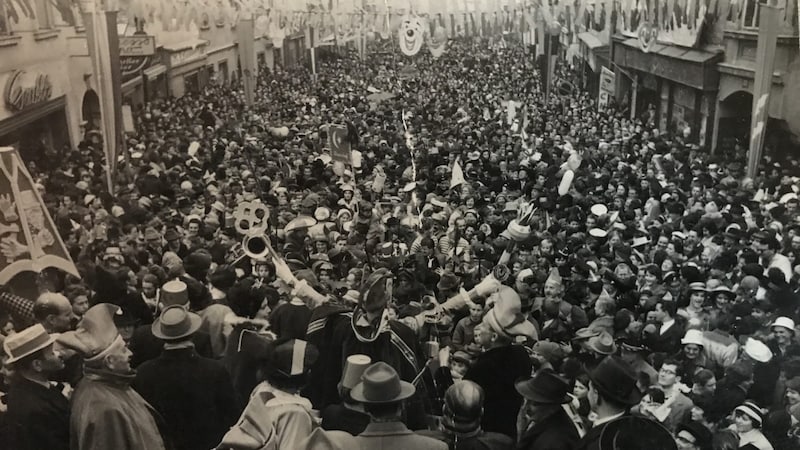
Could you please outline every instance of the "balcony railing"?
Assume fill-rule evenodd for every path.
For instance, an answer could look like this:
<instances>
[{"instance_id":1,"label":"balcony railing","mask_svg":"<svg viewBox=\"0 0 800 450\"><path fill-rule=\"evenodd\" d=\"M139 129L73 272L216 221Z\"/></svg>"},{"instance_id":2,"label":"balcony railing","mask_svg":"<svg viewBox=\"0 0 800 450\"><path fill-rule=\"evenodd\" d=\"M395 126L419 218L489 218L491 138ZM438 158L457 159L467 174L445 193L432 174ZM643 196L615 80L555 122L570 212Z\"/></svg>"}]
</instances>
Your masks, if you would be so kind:
<instances>
[{"instance_id":1,"label":"balcony railing","mask_svg":"<svg viewBox=\"0 0 800 450\"><path fill-rule=\"evenodd\" d=\"M768 2L764 0L731 0L729 6L729 10L726 20L726 30L733 31L746 31L757 32L759 24L760 11L759 4ZM798 34L798 22L797 9L798 5L796 0L770 0L770 2L780 8L780 34L787 36L794 36Z\"/></svg>"}]
</instances>

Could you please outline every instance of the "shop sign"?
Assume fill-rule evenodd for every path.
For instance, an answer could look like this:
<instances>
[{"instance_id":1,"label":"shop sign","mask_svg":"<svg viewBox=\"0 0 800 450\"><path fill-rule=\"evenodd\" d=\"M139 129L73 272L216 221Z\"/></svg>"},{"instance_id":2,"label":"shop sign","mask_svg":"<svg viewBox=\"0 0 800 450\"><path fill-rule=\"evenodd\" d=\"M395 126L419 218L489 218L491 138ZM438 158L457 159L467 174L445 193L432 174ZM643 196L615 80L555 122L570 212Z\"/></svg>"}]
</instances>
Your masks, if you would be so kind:
<instances>
[{"instance_id":1,"label":"shop sign","mask_svg":"<svg viewBox=\"0 0 800 450\"><path fill-rule=\"evenodd\" d=\"M141 75L142 70L149 67L151 56L120 56L120 68L122 83L129 81L134 78Z\"/></svg>"},{"instance_id":2,"label":"shop sign","mask_svg":"<svg viewBox=\"0 0 800 450\"><path fill-rule=\"evenodd\" d=\"M131 36L120 36L119 39L120 57L142 57L154 55L156 48L154 36L138 35Z\"/></svg>"},{"instance_id":3,"label":"shop sign","mask_svg":"<svg viewBox=\"0 0 800 450\"><path fill-rule=\"evenodd\" d=\"M35 78L32 84L26 83L25 71L21 70L14 70L6 82L3 98L7 109L14 112L18 112L36 104L49 100L53 92L53 85L47 74L40 73Z\"/></svg>"},{"instance_id":4,"label":"shop sign","mask_svg":"<svg viewBox=\"0 0 800 450\"><path fill-rule=\"evenodd\" d=\"M601 108L605 107L609 104L610 98L615 94L615 73L606 67L602 67L600 76L599 85L598 107Z\"/></svg>"},{"instance_id":5,"label":"shop sign","mask_svg":"<svg viewBox=\"0 0 800 450\"><path fill-rule=\"evenodd\" d=\"M197 47L195 48L190 48L176 52L170 55L170 61L171 67L177 67L197 57L204 56L204 49L201 47Z\"/></svg>"}]
</instances>

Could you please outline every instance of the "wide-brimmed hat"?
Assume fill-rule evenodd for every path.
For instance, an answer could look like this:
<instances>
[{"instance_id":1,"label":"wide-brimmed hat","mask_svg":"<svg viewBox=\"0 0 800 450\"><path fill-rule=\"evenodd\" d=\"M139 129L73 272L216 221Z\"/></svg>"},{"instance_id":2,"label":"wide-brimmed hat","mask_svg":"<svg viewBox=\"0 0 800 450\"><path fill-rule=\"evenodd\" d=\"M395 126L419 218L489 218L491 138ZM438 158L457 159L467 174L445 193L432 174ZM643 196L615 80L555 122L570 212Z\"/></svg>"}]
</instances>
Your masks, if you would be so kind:
<instances>
[{"instance_id":1,"label":"wide-brimmed hat","mask_svg":"<svg viewBox=\"0 0 800 450\"><path fill-rule=\"evenodd\" d=\"M704 293L708 292L708 291L704 282L691 282L689 286L689 291L692 292L704 292Z\"/></svg>"},{"instance_id":2,"label":"wide-brimmed hat","mask_svg":"<svg viewBox=\"0 0 800 450\"><path fill-rule=\"evenodd\" d=\"M187 310L183 305L172 305L164 309L158 319L151 325L151 329L154 336L160 339L168 341L186 338L196 332L202 324L202 320L200 316Z\"/></svg>"},{"instance_id":3,"label":"wide-brimmed hat","mask_svg":"<svg viewBox=\"0 0 800 450\"><path fill-rule=\"evenodd\" d=\"M301 216L291 220L284 228L284 232L289 232L305 228L309 228L316 224L316 219L308 216Z\"/></svg>"},{"instance_id":4,"label":"wide-brimmed hat","mask_svg":"<svg viewBox=\"0 0 800 450\"><path fill-rule=\"evenodd\" d=\"M395 369L383 362L378 362L368 367L363 373L361 382L355 386L351 392L351 397L358 402L370 404L380 404L398 402L412 396L415 392L415 388L413 384L401 380Z\"/></svg>"},{"instance_id":5,"label":"wide-brimmed hat","mask_svg":"<svg viewBox=\"0 0 800 450\"><path fill-rule=\"evenodd\" d=\"M613 336L606 331L602 331L596 336L590 337L586 345L590 350L603 355L610 355L615 353L617 349L616 343L614 341Z\"/></svg>"},{"instance_id":6,"label":"wide-brimmed hat","mask_svg":"<svg viewBox=\"0 0 800 450\"><path fill-rule=\"evenodd\" d=\"M570 389L569 382L551 370L547 369L542 369L535 374L532 378L515 383L515 388L520 395L536 404L561 404L568 403L571 399L568 393Z\"/></svg>"},{"instance_id":7,"label":"wide-brimmed hat","mask_svg":"<svg viewBox=\"0 0 800 450\"><path fill-rule=\"evenodd\" d=\"M653 420L635 416L624 416L606 424L601 433L599 443L599 450L678 450L675 441L668 429Z\"/></svg>"},{"instance_id":8,"label":"wide-brimmed hat","mask_svg":"<svg viewBox=\"0 0 800 450\"><path fill-rule=\"evenodd\" d=\"M4 350L9 358L6 363L10 364L25 358L41 350L54 343L55 339L49 335L41 324L36 324L19 332L6 337L3 343Z\"/></svg>"},{"instance_id":9,"label":"wide-brimmed hat","mask_svg":"<svg viewBox=\"0 0 800 450\"><path fill-rule=\"evenodd\" d=\"M631 406L636 404L641 400L641 395L636 384L637 380L630 365L616 355L611 355L604 358L589 375L591 381L594 387L605 397L622 404Z\"/></svg>"}]
</instances>

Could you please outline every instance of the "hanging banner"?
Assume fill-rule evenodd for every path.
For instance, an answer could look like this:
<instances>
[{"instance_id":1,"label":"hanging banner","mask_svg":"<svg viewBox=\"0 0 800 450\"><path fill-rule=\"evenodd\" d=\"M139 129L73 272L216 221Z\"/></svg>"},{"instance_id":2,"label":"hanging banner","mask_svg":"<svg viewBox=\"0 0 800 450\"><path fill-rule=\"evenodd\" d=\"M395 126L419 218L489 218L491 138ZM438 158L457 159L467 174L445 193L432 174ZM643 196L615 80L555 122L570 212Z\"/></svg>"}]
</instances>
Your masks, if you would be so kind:
<instances>
[{"instance_id":1,"label":"hanging banner","mask_svg":"<svg viewBox=\"0 0 800 450\"><path fill-rule=\"evenodd\" d=\"M102 130L104 151L106 160L106 169L108 189L113 195L113 175L116 169L118 150L121 144L122 116L121 107L122 103L121 86L120 47L117 25L117 11L89 11L84 14L84 22L86 29L88 47L99 98L102 121Z\"/></svg>"},{"instance_id":2,"label":"hanging banner","mask_svg":"<svg viewBox=\"0 0 800 450\"><path fill-rule=\"evenodd\" d=\"M242 79L245 96L245 101L248 106L252 106L254 102L257 71L257 66L255 62L254 37L254 20L250 18L240 20L236 30L239 37L238 42L239 56L242 73Z\"/></svg>"},{"instance_id":3,"label":"hanging banner","mask_svg":"<svg viewBox=\"0 0 800 450\"><path fill-rule=\"evenodd\" d=\"M756 175L761 160L768 116L770 91L773 79L773 75L778 32L779 32L779 11L776 7L765 4L759 4L760 23L756 54L756 71L754 77L750 145L750 151L748 157L747 176L752 177Z\"/></svg>"},{"instance_id":4,"label":"hanging banner","mask_svg":"<svg viewBox=\"0 0 800 450\"><path fill-rule=\"evenodd\" d=\"M37 190L32 178L16 150L11 147L0 147L0 284L6 285L15 275L25 271L39 272L48 267L57 268L74 276L81 277L68 252Z\"/></svg>"},{"instance_id":5,"label":"hanging banner","mask_svg":"<svg viewBox=\"0 0 800 450\"><path fill-rule=\"evenodd\" d=\"M615 73L606 67L602 67L600 76L599 85L598 108L603 108L608 106L612 97L615 95Z\"/></svg>"}]
</instances>

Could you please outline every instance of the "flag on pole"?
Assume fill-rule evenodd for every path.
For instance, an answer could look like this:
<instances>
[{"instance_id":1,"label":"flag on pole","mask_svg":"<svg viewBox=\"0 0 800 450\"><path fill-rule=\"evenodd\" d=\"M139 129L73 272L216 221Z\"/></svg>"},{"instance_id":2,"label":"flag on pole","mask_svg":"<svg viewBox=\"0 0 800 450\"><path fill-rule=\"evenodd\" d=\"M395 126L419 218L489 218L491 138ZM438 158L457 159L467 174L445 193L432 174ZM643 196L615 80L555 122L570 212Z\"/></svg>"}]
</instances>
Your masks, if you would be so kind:
<instances>
[{"instance_id":1,"label":"flag on pole","mask_svg":"<svg viewBox=\"0 0 800 450\"><path fill-rule=\"evenodd\" d=\"M456 160L452 169L451 179L450 184L450 190L466 182L463 171L458 160Z\"/></svg>"},{"instance_id":2,"label":"flag on pole","mask_svg":"<svg viewBox=\"0 0 800 450\"><path fill-rule=\"evenodd\" d=\"M117 11L102 11L93 6L90 11L84 13L88 47L93 70L94 79L100 101L102 132L106 165L107 182L109 192L113 193L113 175L116 169L118 148L121 148L122 110L120 59L119 41L117 27Z\"/></svg>"},{"instance_id":3,"label":"flag on pole","mask_svg":"<svg viewBox=\"0 0 800 450\"><path fill-rule=\"evenodd\" d=\"M766 4L759 4L760 9L759 30L756 55L756 70L754 78L753 99L750 144L750 151L748 157L747 175L751 177L755 176L762 156L766 125L768 117L769 99L772 82L779 24L779 11L776 7Z\"/></svg>"}]
</instances>

